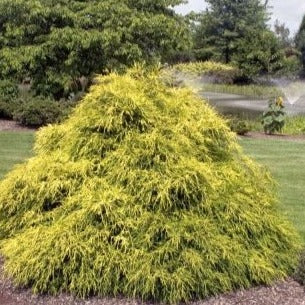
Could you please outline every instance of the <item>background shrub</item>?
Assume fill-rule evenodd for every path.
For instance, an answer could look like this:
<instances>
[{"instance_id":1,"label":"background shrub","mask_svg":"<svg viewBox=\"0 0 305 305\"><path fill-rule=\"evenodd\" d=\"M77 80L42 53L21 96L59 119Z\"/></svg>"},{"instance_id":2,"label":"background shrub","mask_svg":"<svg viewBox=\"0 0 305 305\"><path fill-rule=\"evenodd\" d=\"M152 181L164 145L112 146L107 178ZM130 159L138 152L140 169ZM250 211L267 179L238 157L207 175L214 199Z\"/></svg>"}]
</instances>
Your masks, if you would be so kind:
<instances>
[{"instance_id":1,"label":"background shrub","mask_svg":"<svg viewBox=\"0 0 305 305\"><path fill-rule=\"evenodd\" d=\"M10 80L0 80L0 118L9 119L13 118L13 114L14 112L18 107L18 100L19 92L18 87L16 83Z\"/></svg>"},{"instance_id":2,"label":"background shrub","mask_svg":"<svg viewBox=\"0 0 305 305\"><path fill-rule=\"evenodd\" d=\"M61 106L59 102L57 102L49 98L40 96L36 97L32 97L28 99L22 100L18 105L17 109L14 111L13 116L14 120L15 120L22 125L32 127L38 127L59 121L63 114L63 106Z\"/></svg>"},{"instance_id":3,"label":"background shrub","mask_svg":"<svg viewBox=\"0 0 305 305\"><path fill-rule=\"evenodd\" d=\"M13 115L15 111L19 108L19 100L5 101L1 101L0 99L0 118L3 119L13 119Z\"/></svg>"},{"instance_id":4,"label":"background shrub","mask_svg":"<svg viewBox=\"0 0 305 305\"><path fill-rule=\"evenodd\" d=\"M173 66L172 69L176 71L192 75L192 74L198 76L203 76L207 78L210 78L210 82L217 83L224 83L229 84L233 83L235 78L239 75L239 70L233 66L225 64L215 62L211 61L206 61L202 62L200 61L196 61L198 62L182 63Z\"/></svg>"},{"instance_id":5,"label":"background shrub","mask_svg":"<svg viewBox=\"0 0 305 305\"><path fill-rule=\"evenodd\" d=\"M37 127L60 121L64 118L67 117L71 110L83 96L85 92L71 93L68 99L62 99L58 102L53 99L42 96L33 96L33 92L28 89L19 90L16 82L9 80L0 80L0 118L5 119L14 119L21 125L33 127Z\"/></svg>"},{"instance_id":6,"label":"background shrub","mask_svg":"<svg viewBox=\"0 0 305 305\"><path fill-rule=\"evenodd\" d=\"M237 117L234 117L229 119L229 125L231 130L239 135L246 135L251 129L251 127L249 121L241 119Z\"/></svg>"},{"instance_id":7,"label":"background shrub","mask_svg":"<svg viewBox=\"0 0 305 305\"><path fill-rule=\"evenodd\" d=\"M305 14L304 16L298 32L296 36L296 44L299 51L301 55L300 57L302 65L302 76L305 77Z\"/></svg>"}]
</instances>

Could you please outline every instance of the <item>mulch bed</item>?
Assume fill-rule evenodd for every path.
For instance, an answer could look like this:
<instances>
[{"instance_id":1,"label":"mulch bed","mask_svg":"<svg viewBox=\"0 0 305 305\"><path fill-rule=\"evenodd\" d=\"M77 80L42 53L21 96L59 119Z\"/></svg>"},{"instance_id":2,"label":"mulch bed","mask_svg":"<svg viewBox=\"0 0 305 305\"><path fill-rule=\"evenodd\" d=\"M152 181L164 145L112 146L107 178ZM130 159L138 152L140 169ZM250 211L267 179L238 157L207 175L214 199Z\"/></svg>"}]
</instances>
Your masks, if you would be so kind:
<instances>
[{"instance_id":1,"label":"mulch bed","mask_svg":"<svg viewBox=\"0 0 305 305\"><path fill-rule=\"evenodd\" d=\"M35 130L34 128L30 128L22 126L16 123L15 121L7 120L0 119L0 131L28 131ZM1 302L0 304L2 305Z\"/></svg>"},{"instance_id":2,"label":"mulch bed","mask_svg":"<svg viewBox=\"0 0 305 305\"><path fill-rule=\"evenodd\" d=\"M190 305L305 305L305 292L303 287L291 279L289 279L268 287L258 287L246 290L241 290L234 293L225 294L220 296L201 301L190 303ZM2 271L0 271L0 304L3 305L159 305L155 303L143 302L136 300L130 300L122 298L102 298L94 297L84 300L77 299L67 294L62 294L58 296L36 295L33 294L30 289L20 288L15 288L11 281L4 277Z\"/></svg>"},{"instance_id":3,"label":"mulch bed","mask_svg":"<svg viewBox=\"0 0 305 305\"><path fill-rule=\"evenodd\" d=\"M249 132L249 133L243 136L241 136L242 138L257 139L267 139L265 140L271 139L280 140L299 141L305 141L305 135L292 135L280 134L268 135L262 132Z\"/></svg>"}]
</instances>

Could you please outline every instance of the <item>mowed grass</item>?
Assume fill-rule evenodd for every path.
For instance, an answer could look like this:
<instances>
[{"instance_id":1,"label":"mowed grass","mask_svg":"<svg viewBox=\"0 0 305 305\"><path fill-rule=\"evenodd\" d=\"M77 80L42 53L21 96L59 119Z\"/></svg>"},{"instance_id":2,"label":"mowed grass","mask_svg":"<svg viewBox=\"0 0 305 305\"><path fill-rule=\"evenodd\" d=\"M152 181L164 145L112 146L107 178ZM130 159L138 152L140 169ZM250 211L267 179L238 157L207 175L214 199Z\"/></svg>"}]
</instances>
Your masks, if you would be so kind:
<instances>
[{"instance_id":1,"label":"mowed grass","mask_svg":"<svg viewBox=\"0 0 305 305\"><path fill-rule=\"evenodd\" d=\"M277 140L253 139L241 139L240 142L246 153L268 168L271 172L278 183L279 196L280 202L279 207L294 224L302 236L305 242L305 142L300 142ZM34 133L30 132L0 132L0 179L16 164L20 163L27 158L31 156L34 139Z\"/></svg>"},{"instance_id":2,"label":"mowed grass","mask_svg":"<svg viewBox=\"0 0 305 305\"><path fill-rule=\"evenodd\" d=\"M15 164L20 163L25 159L31 156L32 152L32 148L34 140L34 132L0 132L0 178L2 178Z\"/></svg>"},{"instance_id":3,"label":"mowed grass","mask_svg":"<svg viewBox=\"0 0 305 305\"><path fill-rule=\"evenodd\" d=\"M280 200L279 207L293 223L305 241L305 141L301 142L281 140L249 139L242 139L240 141L246 153L262 164L268 167L278 184L279 198Z\"/></svg>"}]
</instances>

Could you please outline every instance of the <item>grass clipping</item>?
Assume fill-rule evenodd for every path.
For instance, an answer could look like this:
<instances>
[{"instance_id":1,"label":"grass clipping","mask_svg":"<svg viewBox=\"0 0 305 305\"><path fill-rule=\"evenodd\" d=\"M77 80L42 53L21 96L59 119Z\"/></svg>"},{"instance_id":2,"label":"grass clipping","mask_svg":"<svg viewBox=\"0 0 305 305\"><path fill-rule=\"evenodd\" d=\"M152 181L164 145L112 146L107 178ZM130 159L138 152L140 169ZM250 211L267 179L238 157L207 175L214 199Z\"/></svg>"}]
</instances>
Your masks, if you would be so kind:
<instances>
[{"instance_id":1,"label":"grass clipping","mask_svg":"<svg viewBox=\"0 0 305 305\"><path fill-rule=\"evenodd\" d=\"M92 295L109 296L122 294L126 296L175 303L208 296L242 287L270 282L285 277L295 264L296 236L293 229L277 214L274 207L273 184L265 171L243 155L224 121L206 104L187 89L169 88L162 83L157 72L144 72L140 69L134 69L122 76L115 74L99 78L89 93L67 121L60 125L49 126L39 131L35 147L36 155L26 163L15 168L0 184L0 226L1 252L5 259L5 271L20 285L31 286L35 292L57 293L67 291L82 297Z\"/></svg>"}]
</instances>

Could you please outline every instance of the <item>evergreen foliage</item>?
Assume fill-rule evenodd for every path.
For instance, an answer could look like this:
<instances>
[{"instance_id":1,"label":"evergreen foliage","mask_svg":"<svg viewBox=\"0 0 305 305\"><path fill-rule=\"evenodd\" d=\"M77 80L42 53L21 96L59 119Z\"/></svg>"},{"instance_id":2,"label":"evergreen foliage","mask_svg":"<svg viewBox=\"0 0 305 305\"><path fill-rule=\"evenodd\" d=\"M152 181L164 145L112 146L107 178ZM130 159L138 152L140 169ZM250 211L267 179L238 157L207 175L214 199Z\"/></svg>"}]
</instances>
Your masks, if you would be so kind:
<instances>
[{"instance_id":1,"label":"evergreen foliage","mask_svg":"<svg viewBox=\"0 0 305 305\"><path fill-rule=\"evenodd\" d=\"M301 24L299 31L296 37L296 41L297 47L301 53L301 60L303 67L303 76L305 76L305 15Z\"/></svg>"},{"instance_id":2,"label":"evergreen foliage","mask_svg":"<svg viewBox=\"0 0 305 305\"><path fill-rule=\"evenodd\" d=\"M276 35L268 29L268 22L269 17L268 10L268 1L256 0L207 0L208 5L208 9L194 18L195 20L193 27L195 46L195 55L198 60L211 60L221 61L227 63L232 63L236 66L243 72L242 79L249 81L254 76L266 73L274 73L288 65L285 61L284 52Z\"/></svg>"},{"instance_id":3,"label":"evergreen foliage","mask_svg":"<svg viewBox=\"0 0 305 305\"><path fill-rule=\"evenodd\" d=\"M237 41L236 46L238 51L232 55L232 61L243 73L243 78L249 80L258 75L273 75L279 71L286 69L286 62L283 49L282 49L278 40L273 32L267 30L258 32L256 31L246 33L244 38Z\"/></svg>"},{"instance_id":4,"label":"evergreen foliage","mask_svg":"<svg viewBox=\"0 0 305 305\"><path fill-rule=\"evenodd\" d=\"M294 47L294 43L293 39L290 35L290 30L286 25L285 23L282 23L278 20L276 20L274 26L274 31L280 43L282 48L285 48L290 49Z\"/></svg>"},{"instance_id":5,"label":"evergreen foliage","mask_svg":"<svg viewBox=\"0 0 305 305\"><path fill-rule=\"evenodd\" d=\"M218 63L220 62L207 61L201 62L203 61L197 61L199 62L181 63L174 65L174 69L175 69L181 72L193 73L199 75L211 73L216 72L222 72L222 71L226 72L237 73L236 68L230 65L226 64Z\"/></svg>"},{"instance_id":6,"label":"evergreen foliage","mask_svg":"<svg viewBox=\"0 0 305 305\"><path fill-rule=\"evenodd\" d=\"M294 229L276 212L273 183L267 172L244 155L225 122L205 103L188 89L164 86L157 71L143 72L142 68L134 68L124 75L112 74L99 78L81 103L64 123L43 128L38 134L35 147L36 155L26 163L15 168L0 184L0 224L1 252L5 258L5 270L18 284L32 286L35 292L57 293L65 290L82 297L94 294L104 296L121 294L131 297L159 300L172 303L210 296L222 292L258 284L266 284L286 276L295 265L298 240Z\"/></svg>"},{"instance_id":7,"label":"evergreen foliage","mask_svg":"<svg viewBox=\"0 0 305 305\"><path fill-rule=\"evenodd\" d=\"M235 67L231 65L219 63L211 61L205 61L203 62L199 61L197 62L183 63L177 64L173 66L173 70L195 76L200 76L211 77L211 81L217 83L224 83L228 84L233 83L235 78L240 74L240 71Z\"/></svg>"},{"instance_id":8,"label":"evergreen foliage","mask_svg":"<svg viewBox=\"0 0 305 305\"><path fill-rule=\"evenodd\" d=\"M95 73L101 73L108 69L124 69L135 62L142 61L152 62L164 60L175 51L184 50L190 43L187 27L182 17L176 15L172 7L182 2L178 0L143 0L139 1L131 0L30 0L0 0L0 78L13 77L20 81L29 78L36 94L51 95L57 99L68 96L72 92L76 92L82 89L81 81L85 77L90 79Z\"/></svg>"},{"instance_id":9,"label":"evergreen foliage","mask_svg":"<svg viewBox=\"0 0 305 305\"><path fill-rule=\"evenodd\" d=\"M258 33L267 29L268 14L267 13L266 5L261 2L261 0L247 0L243 1L235 0L207 0L208 8L199 18L199 25L197 29L195 38L196 40L197 48L211 49L213 55L219 59L228 63L232 60L232 55L238 52L236 43L240 40L244 38L247 33L252 32Z\"/></svg>"}]
</instances>

